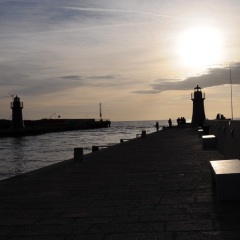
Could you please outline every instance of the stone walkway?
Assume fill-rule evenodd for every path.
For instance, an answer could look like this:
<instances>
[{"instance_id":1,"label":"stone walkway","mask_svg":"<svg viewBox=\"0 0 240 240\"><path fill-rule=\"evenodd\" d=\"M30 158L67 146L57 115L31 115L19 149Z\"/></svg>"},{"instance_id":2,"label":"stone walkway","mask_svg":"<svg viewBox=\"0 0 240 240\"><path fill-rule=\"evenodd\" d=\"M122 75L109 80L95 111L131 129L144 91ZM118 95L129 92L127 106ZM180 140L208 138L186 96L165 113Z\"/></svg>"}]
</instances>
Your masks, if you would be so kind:
<instances>
[{"instance_id":1,"label":"stone walkway","mask_svg":"<svg viewBox=\"0 0 240 240\"><path fill-rule=\"evenodd\" d=\"M190 128L173 128L151 134L144 138L139 138L102 150L84 156L84 163L77 163L72 160L65 161L61 163L0 182L0 240L7 240L96 240L207 240L240 240L240 201L217 202L215 190L211 188L211 178L209 164L209 160L223 159L222 155L214 150L202 150L201 140L197 135L197 130Z\"/></svg>"}]
</instances>

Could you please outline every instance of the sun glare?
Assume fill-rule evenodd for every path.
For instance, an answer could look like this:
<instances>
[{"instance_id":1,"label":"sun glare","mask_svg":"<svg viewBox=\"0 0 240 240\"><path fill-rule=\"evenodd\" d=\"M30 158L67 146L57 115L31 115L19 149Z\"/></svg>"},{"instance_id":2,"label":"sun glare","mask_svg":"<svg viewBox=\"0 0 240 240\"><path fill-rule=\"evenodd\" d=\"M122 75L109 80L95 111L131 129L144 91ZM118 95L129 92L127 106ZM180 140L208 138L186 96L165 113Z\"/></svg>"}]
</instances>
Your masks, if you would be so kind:
<instances>
[{"instance_id":1,"label":"sun glare","mask_svg":"<svg viewBox=\"0 0 240 240\"><path fill-rule=\"evenodd\" d=\"M180 58L183 64L190 66L195 66L202 67L210 65L219 63L221 61L223 52L222 39L221 34L215 29L207 27L198 27L187 30L183 33L180 38L179 43L179 50Z\"/></svg>"}]
</instances>

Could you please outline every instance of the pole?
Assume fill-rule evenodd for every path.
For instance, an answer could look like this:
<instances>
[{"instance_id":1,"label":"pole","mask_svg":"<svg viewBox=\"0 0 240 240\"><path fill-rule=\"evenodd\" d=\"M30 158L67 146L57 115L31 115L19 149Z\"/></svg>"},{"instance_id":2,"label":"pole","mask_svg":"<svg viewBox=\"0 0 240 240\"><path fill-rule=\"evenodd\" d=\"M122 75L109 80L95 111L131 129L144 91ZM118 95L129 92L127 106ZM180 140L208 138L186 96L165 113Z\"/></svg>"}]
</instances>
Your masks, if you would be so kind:
<instances>
[{"instance_id":1,"label":"pole","mask_svg":"<svg viewBox=\"0 0 240 240\"><path fill-rule=\"evenodd\" d=\"M231 72L231 68L230 70L230 80L231 94L231 118L233 121L233 108L232 95L232 81Z\"/></svg>"},{"instance_id":2,"label":"pole","mask_svg":"<svg viewBox=\"0 0 240 240\"><path fill-rule=\"evenodd\" d=\"M100 119L102 119L102 111L101 102L100 105Z\"/></svg>"}]
</instances>

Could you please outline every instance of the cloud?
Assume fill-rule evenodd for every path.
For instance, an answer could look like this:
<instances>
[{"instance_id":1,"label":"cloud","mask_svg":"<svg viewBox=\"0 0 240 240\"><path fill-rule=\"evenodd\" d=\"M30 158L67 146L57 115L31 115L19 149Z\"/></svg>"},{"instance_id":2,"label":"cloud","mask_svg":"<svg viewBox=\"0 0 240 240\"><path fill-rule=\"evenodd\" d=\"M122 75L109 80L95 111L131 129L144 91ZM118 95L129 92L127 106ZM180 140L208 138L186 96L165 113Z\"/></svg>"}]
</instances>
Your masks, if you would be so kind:
<instances>
[{"instance_id":1,"label":"cloud","mask_svg":"<svg viewBox=\"0 0 240 240\"><path fill-rule=\"evenodd\" d=\"M83 2L73 1L57 1L57 3L46 1L7 1L0 4L0 11L1 21L0 25L1 31L0 37L4 38L9 36L18 36L34 34L38 33L45 34L52 32L53 33L60 33L90 29L100 27L112 26L130 24L139 20L138 18L132 16L133 13L138 14L142 20L142 15L153 15L155 14L134 11L130 10L112 9L108 9L106 2L104 7L104 2L98 3L94 1L88 1L87 5Z\"/></svg>"},{"instance_id":2,"label":"cloud","mask_svg":"<svg viewBox=\"0 0 240 240\"><path fill-rule=\"evenodd\" d=\"M26 84L22 84L22 86L14 87L11 88L15 90L13 91L19 95L36 96L43 95L51 93L57 93L55 92L65 91L79 87L82 85L80 81L75 81L59 78L46 78L44 79L38 79L37 81L31 80L30 79L26 80Z\"/></svg>"},{"instance_id":3,"label":"cloud","mask_svg":"<svg viewBox=\"0 0 240 240\"><path fill-rule=\"evenodd\" d=\"M102 76L94 76L86 77L89 79L117 79L115 78L119 77L119 75L106 75Z\"/></svg>"},{"instance_id":4,"label":"cloud","mask_svg":"<svg viewBox=\"0 0 240 240\"><path fill-rule=\"evenodd\" d=\"M100 8L89 8L71 7L64 7L67 9L82 11L92 12L96 12L113 13L120 13L131 14L146 15L156 17L166 18L170 18L179 20L183 20L184 18L174 16L163 14L157 14L152 12L144 11L138 11L123 9L118 9Z\"/></svg>"},{"instance_id":5,"label":"cloud","mask_svg":"<svg viewBox=\"0 0 240 240\"><path fill-rule=\"evenodd\" d=\"M232 64L229 68L211 68L204 74L198 76L190 77L185 80L178 80L173 81L172 79L168 80L164 79L159 79L155 80L153 84L151 85L152 89L148 90L139 90L134 92L134 93L143 94L153 94L160 93L165 91L174 90L191 90L195 88L198 84L201 88L206 88L228 84L230 84L230 67L231 69L232 80L232 84L240 85L240 63L234 63L236 64Z\"/></svg>"},{"instance_id":6,"label":"cloud","mask_svg":"<svg viewBox=\"0 0 240 240\"><path fill-rule=\"evenodd\" d=\"M80 76L75 75L72 75L68 76L63 76L59 78L65 79L79 81L83 80L84 79Z\"/></svg>"},{"instance_id":7,"label":"cloud","mask_svg":"<svg viewBox=\"0 0 240 240\"><path fill-rule=\"evenodd\" d=\"M122 79L121 75L115 74L109 75L102 75L84 76L72 75L68 76L64 76L60 77L61 79L68 80L77 81L81 82L81 85L88 86L93 86L97 87L108 86L121 85L123 81L119 81Z\"/></svg>"},{"instance_id":8,"label":"cloud","mask_svg":"<svg viewBox=\"0 0 240 240\"><path fill-rule=\"evenodd\" d=\"M131 93L144 94L156 94L160 92L157 90L140 90L138 91L134 91Z\"/></svg>"},{"instance_id":9,"label":"cloud","mask_svg":"<svg viewBox=\"0 0 240 240\"><path fill-rule=\"evenodd\" d=\"M103 88L111 87L115 87L126 84L127 85L130 83L121 77L123 76L117 74L109 75L97 75L89 76L71 75L67 75L55 77L34 76L25 74L25 75L18 74L8 69L7 72L2 71L3 73L0 79L0 85L8 92L1 91L1 98L9 92L19 95L34 96L38 96L47 94L60 92L81 87L105 87ZM4 67L0 65L0 69L4 70Z\"/></svg>"},{"instance_id":10,"label":"cloud","mask_svg":"<svg viewBox=\"0 0 240 240\"><path fill-rule=\"evenodd\" d=\"M0 15L2 24L0 24L1 30L0 37L17 36L33 34L39 33L46 34L50 32L56 33L76 31L100 27L134 24L140 21L147 21L153 19L160 19L185 20L189 21L189 19L168 14L164 14L164 10L162 10L163 14L155 12L156 9L151 9L149 8L143 11L143 4L138 5L138 11L133 4L126 3L124 4L120 4L115 1L107 1L103 2L91 1L44 1L28 1L24 0L22 1L0 1Z\"/></svg>"}]
</instances>

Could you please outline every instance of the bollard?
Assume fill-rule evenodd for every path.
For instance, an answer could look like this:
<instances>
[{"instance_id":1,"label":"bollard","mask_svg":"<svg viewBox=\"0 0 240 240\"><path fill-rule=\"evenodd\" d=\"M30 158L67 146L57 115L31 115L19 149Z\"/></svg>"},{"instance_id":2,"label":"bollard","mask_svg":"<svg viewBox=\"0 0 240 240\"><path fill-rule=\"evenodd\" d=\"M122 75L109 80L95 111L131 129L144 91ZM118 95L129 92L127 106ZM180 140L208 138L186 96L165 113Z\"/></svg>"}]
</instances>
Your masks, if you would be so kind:
<instances>
[{"instance_id":1,"label":"bollard","mask_svg":"<svg viewBox=\"0 0 240 240\"><path fill-rule=\"evenodd\" d=\"M83 148L74 148L74 161L77 162L83 162Z\"/></svg>"},{"instance_id":2,"label":"bollard","mask_svg":"<svg viewBox=\"0 0 240 240\"><path fill-rule=\"evenodd\" d=\"M92 146L92 152L98 151L99 149L99 147L97 146Z\"/></svg>"},{"instance_id":3,"label":"bollard","mask_svg":"<svg viewBox=\"0 0 240 240\"><path fill-rule=\"evenodd\" d=\"M203 129L203 135L209 135L210 126L209 128L209 126L205 126L201 129Z\"/></svg>"},{"instance_id":4,"label":"bollard","mask_svg":"<svg viewBox=\"0 0 240 240\"><path fill-rule=\"evenodd\" d=\"M146 131L144 129L142 132L142 138L145 138L146 136Z\"/></svg>"},{"instance_id":5,"label":"bollard","mask_svg":"<svg viewBox=\"0 0 240 240\"><path fill-rule=\"evenodd\" d=\"M198 137L201 138L203 134L203 129L198 129Z\"/></svg>"}]
</instances>

